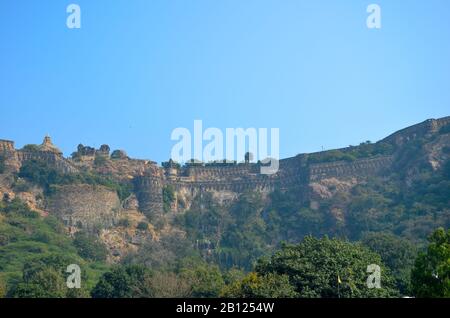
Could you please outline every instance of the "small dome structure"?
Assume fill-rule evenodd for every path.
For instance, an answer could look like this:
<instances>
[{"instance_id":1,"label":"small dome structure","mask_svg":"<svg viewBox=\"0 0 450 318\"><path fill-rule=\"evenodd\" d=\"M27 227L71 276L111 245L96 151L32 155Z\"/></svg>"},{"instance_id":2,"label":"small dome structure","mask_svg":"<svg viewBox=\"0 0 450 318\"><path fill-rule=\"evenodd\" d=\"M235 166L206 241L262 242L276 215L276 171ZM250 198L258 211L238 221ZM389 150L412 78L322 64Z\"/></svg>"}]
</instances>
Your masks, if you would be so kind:
<instances>
[{"instance_id":1,"label":"small dome structure","mask_svg":"<svg viewBox=\"0 0 450 318\"><path fill-rule=\"evenodd\" d=\"M50 136L46 135L44 139L42 144L39 146L39 150L42 151L47 152L51 152L57 154L62 155L62 153L52 142Z\"/></svg>"}]
</instances>

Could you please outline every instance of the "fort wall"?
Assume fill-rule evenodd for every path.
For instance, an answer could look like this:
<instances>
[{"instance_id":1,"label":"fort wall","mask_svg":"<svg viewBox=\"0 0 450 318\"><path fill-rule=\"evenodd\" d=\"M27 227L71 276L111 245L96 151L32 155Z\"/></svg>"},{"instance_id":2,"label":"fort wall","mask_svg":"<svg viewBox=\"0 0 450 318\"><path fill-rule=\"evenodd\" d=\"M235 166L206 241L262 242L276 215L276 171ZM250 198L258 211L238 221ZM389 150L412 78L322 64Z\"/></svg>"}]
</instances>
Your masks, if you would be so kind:
<instances>
[{"instance_id":1,"label":"fort wall","mask_svg":"<svg viewBox=\"0 0 450 318\"><path fill-rule=\"evenodd\" d=\"M173 178L166 178L161 167L161 173L152 173L141 176L135 177L135 187L140 209L148 214L161 214L163 210L163 187L170 184L177 193L187 194L192 199L200 192L222 192L241 193L247 191L258 191L267 193L277 189L304 188L311 182L333 177L337 178L362 177L377 175L390 169L393 161L393 156L381 156L373 158L361 159L350 162L341 161L337 162L313 164L307 165L305 156L298 156L280 161L280 169L276 175L264 175L259 173L259 167L256 163L232 167L207 167L203 166L190 167L180 176Z\"/></svg>"},{"instance_id":2,"label":"fort wall","mask_svg":"<svg viewBox=\"0 0 450 318\"><path fill-rule=\"evenodd\" d=\"M13 141L5 140L0 140L0 153L10 152L14 152L15 150L14 146L14 142Z\"/></svg>"},{"instance_id":3,"label":"fort wall","mask_svg":"<svg viewBox=\"0 0 450 318\"><path fill-rule=\"evenodd\" d=\"M380 156L373 158L356 160L352 162L348 162L342 161L329 163L311 164L309 167L309 177L310 181L316 181L327 178L336 177L334 178L347 177L365 177L382 173L382 172L390 169L393 162L393 156Z\"/></svg>"},{"instance_id":4,"label":"fort wall","mask_svg":"<svg viewBox=\"0 0 450 318\"><path fill-rule=\"evenodd\" d=\"M450 116L449 116L438 119L429 119L421 123L406 128L398 131L390 135L382 140L381 142L386 142L391 143L395 145L400 146L409 141L418 138L424 137L429 134L437 132L441 128L446 125L450 124Z\"/></svg>"},{"instance_id":5,"label":"fort wall","mask_svg":"<svg viewBox=\"0 0 450 318\"><path fill-rule=\"evenodd\" d=\"M310 183L329 178L358 178L379 175L391 169L394 161L394 156L379 156L351 161L344 161L308 164L308 154L303 154L280 160L278 173L271 175L260 174L261 165L253 163L204 165L200 164L183 166L170 162L162 167L157 166L154 162L131 159L124 154L112 158L102 167L92 167L92 161L78 163L73 160L67 160L52 145L47 136L40 150L50 149L54 151L36 151L14 150L14 142L0 139L0 152L13 154L19 163L34 159L43 160L52 164L66 173L71 173L91 168L100 173L114 176L120 179L133 181L136 196L139 203L139 209L149 216L164 214L163 191L165 186L171 186L189 200L202 191L211 191L238 194L249 190L254 191L269 192L275 189L292 189L293 187L306 188ZM431 119L399 131L380 141L387 142L399 146L410 140L427 136L438 131L443 127L450 124L450 116L439 119ZM78 151L80 157L98 151L108 157L109 147L105 145L98 150L80 145Z\"/></svg>"},{"instance_id":6,"label":"fort wall","mask_svg":"<svg viewBox=\"0 0 450 318\"><path fill-rule=\"evenodd\" d=\"M82 184L67 185L57 186L54 193L49 199L47 205L47 209L53 214L57 216L69 227L75 227L90 230L94 230L96 226L107 227L114 225L117 220L121 207L119 199L116 192L105 187Z\"/></svg>"},{"instance_id":7,"label":"fort wall","mask_svg":"<svg viewBox=\"0 0 450 318\"><path fill-rule=\"evenodd\" d=\"M433 124L432 124L435 131L437 131L441 128L445 126L450 125L450 116L446 116L448 117L439 118L441 119L434 120Z\"/></svg>"},{"instance_id":8,"label":"fort wall","mask_svg":"<svg viewBox=\"0 0 450 318\"><path fill-rule=\"evenodd\" d=\"M18 161L22 163L27 161L34 160L40 160L48 163L52 165L57 169L65 173L76 173L78 170L72 163L60 155L56 153L43 151L24 151L20 150L16 152L16 157Z\"/></svg>"}]
</instances>

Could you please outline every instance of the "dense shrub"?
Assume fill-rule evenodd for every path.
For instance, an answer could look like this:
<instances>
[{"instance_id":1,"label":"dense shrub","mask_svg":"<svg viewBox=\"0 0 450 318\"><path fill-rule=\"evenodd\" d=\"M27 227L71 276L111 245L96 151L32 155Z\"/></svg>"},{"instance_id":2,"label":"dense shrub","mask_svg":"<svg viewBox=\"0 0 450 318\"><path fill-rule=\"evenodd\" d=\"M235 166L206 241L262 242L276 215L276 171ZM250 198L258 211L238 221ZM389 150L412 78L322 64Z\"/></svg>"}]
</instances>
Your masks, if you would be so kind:
<instances>
[{"instance_id":1,"label":"dense shrub","mask_svg":"<svg viewBox=\"0 0 450 318\"><path fill-rule=\"evenodd\" d=\"M3 209L6 213L29 218L36 218L40 215L36 212L31 210L26 203L22 202L20 199L16 198L12 200L12 201L5 205Z\"/></svg>"},{"instance_id":2,"label":"dense shrub","mask_svg":"<svg viewBox=\"0 0 450 318\"><path fill-rule=\"evenodd\" d=\"M174 202L175 198L175 191L173 187L174 186L168 185L163 188L163 209L165 212L169 212L170 210L171 204Z\"/></svg>"},{"instance_id":3,"label":"dense shrub","mask_svg":"<svg viewBox=\"0 0 450 318\"><path fill-rule=\"evenodd\" d=\"M445 230L441 228L433 233L429 238L429 244L426 251L420 253L418 258L416 259L411 278L412 287L415 297L425 297L446 298L450 297L450 230Z\"/></svg>"},{"instance_id":4,"label":"dense shrub","mask_svg":"<svg viewBox=\"0 0 450 318\"><path fill-rule=\"evenodd\" d=\"M390 269L396 281L397 289L404 295L411 295L410 277L411 273L417 253L417 249L414 244L413 244L407 240L390 233L366 233L362 239L362 243L381 256L382 260Z\"/></svg>"},{"instance_id":5,"label":"dense shrub","mask_svg":"<svg viewBox=\"0 0 450 318\"><path fill-rule=\"evenodd\" d=\"M289 284L293 286L298 297L319 297L332 298L345 297L349 298L356 297L394 297L398 295L393 278L378 254L359 244L352 243L342 240L325 238L319 239L308 236L298 245L285 245L269 259L261 259L256 268L256 272L263 277L268 274L285 275L289 278ZM381 267L381 276L382 288L367 288L367 267L371 264L375 264Z\"/></svg>"},{"instance_id":6,"label":"dense shrub","mask_svg":"<svg viewBox=\"0 0 450 318\"><path fill-rule=\"evenodd\" d=\"M148 228L149 226L147 222L141 221L143 222L139 222L137 226L137 229L140 230L144 231L148 230Z\"/></svg>"},{"instance_id":7,"label":"dense shrub","mask_svg":"<svg viewBox=\"0 0 450 318\"><path fill-rule=\"evenodd\" d=\"M107 273L103 274L99 281L91 292L92 297L97 298L130 298L134 297L138 298L147 297L152 297L152 292L151 287L148 283L152 275L151 271L143 266L133 265L128 266L120 266Z\"/></svg>"},{"instance_id":8,"label":"dense shrub","mask_svg":"<svg viewBox=\"0 0 450 318\"><path fill-rule=\"evenodd\" d=\"M77 232L73 241L74 245L77 249L79 255L85 259L95 261L105 261L107 257L108 253L105 245L94 236L86 233L81 232Z\"/></svg>"},{"instance_id":9,"label":"dense shrub","mask_svg":"<svg viewBox=\"0 0 450 318\"><path fill-rule=\"evenodd\" d=\"M388 155L392 154L394 149L392 145L383 142L373 143L368 141L361 143L358 147L352 146L347 147L349 148L321 152L315 153L308 155L308 163L322 163L338 161L353 161L359 159L371 157L379 155Z\"/></svg>"},{"instance_id":10,"label":"dense shrub","mask_svg":"<svg viewBox=\"0 0 450 318\"><path fill-rule=\"evenodd\" d=\"M118 226L125 227L125 228L130 227L131 223L129 219L127 218L123 218L119 220L117 224Z\"/></svg>"},{"instance_id":11,"label":"dense shrub","mask_svg":"<svg viewBox=\"0 0 450 318\"><path fill-rule=\"evenodd\" d=\"M32 144L29 144L25 145L22 149L23 151L30 152L36 152L40 151L40 149L38 145Z\"/></svg>"}]
</instances>

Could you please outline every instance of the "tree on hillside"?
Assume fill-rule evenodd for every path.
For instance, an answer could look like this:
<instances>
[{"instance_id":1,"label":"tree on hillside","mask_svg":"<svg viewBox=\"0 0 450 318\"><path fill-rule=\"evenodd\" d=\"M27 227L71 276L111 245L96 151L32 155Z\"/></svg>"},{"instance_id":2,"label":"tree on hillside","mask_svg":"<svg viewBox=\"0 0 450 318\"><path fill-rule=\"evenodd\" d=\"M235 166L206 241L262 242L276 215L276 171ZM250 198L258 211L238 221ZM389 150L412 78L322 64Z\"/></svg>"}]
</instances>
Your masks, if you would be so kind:
<instances>
[{"instance_id":1,"label":"tree on hillside","mask_svg":"<svg viewBox=\"0 0 450 318\"><path fill-rule=\"evenodd\" d=\"M416 297L450 297L450 230L445 231L443 228L438 228L430 237L428 246L426 252L421 252L416 260L413 270L412 269L411 281L413 292Z\"/></svg>"},{"instance_id":2,"label":"tree on hillside","mask_svg":"<svg viewBox=\"0 0 450 318\"><path fill-rule=\"evenodd\" d=\"M152 271L141 265L128 265L124 266L119 266L104 274L91 292L92 297L97 298L160 298L173 297L177 298L184 297L191 297L193 289L192 282L185 278L173 272L164 270Z\"/></svg>"},{"instance_id":3,"label":"tree on hillside","mask_svg":"<svg viewBox=\"0 0 450 318\"><path fill-rule=\"evenodd\" d=\"M5 159L3 155L0 154L0 174L4 173L4 172L6 169Z\"/></svg>"},{"instance_id":4,"label":"tree on hillside","mask_svg":"<svg viewBox=\"0 0 450 318\"><path fill-rule=\"evenodd\" d=\"M220 257L232 262L229 264L225 263L226 266L232 265L250 269L253 262L259 257L265 253L267 249L267 245L265 241L266 235L266 225L261 216L263 205L261 194L256 192L245 192L239 196L238 200L233 205L230 210L230 214L232 221L224 232L223 238L221 243L221 247L218 252Z\"/></svg>"},{"instance_id":5,"label":"tree on hillside","mask_svg":"<svg viewBox=\"0 0 450 318\"><path fill-rule=\"evenodd\" d=\"M87 297L86 289L83 287L80 289L69 289L66 284L66 270L68 265L74 263L74 260L63 255L48 255L50 256L41 257L31 260L24 264L22 281L12 288L10 296L20 298L55 298L78 297ZM82 275L82 281L86 281L86 277Z\"/></svg>"},{"instance_id":6,"label":"tree on hillside","mask_svg":"<svg viewBox=\"0 0 450 318\"><path fill-rule=\"evenodd\" d=\"M0 298L4 298L6 295L7 291L7 287L6 282L2 279L4 278L0 277Z\"/></svg>"},{"instance_id":7,"label":"tree on hillside","mask_svg":"<svg viewBox=\"0 0 450 318\"><path fill-rule=\"evenodd\" d=\"M210 265L205 263L197 263L195 267L189 267L180 269L180 277L189 283L192 287L192 297L203 297L207 298L218 297L221 291L224 286L224 280L221 272L218 266L214 265Z\"/></svg>"},{"instance_id":8,"label":"tree on hillside","mask_svg":"<svg viewBox=\"0 0 450 318\"><path fill-rule=\"evenodd\" d=\"M96 261L105 261L107 257L108 252L105 245L96 237L83 232L76 232L74 240L74 244L78 251L78 254L85 259Z\"/></svg>"},{"instance_id":9,"label":"tree on hillside","mask_svg":"<svg viewBox=\"0 0 450 318\"><path fill-rule=\"evenodd\" d=\"M324 238L320 239L307 236L299 245L285 245L268 260L261 260L256 267L257 274L263 276L271 274L285 275L289 278L289 282L293 287L298 297L323 297L327 298L342 297L390 297L398 294L394 287L395 283L389 271L383 264L380 256L361 245L335 239ZM381 269L381 288L368 288L367 283L368 276L367 267L372 264L377 264Z\"/></svg>"},{"instance_id":10,"label":"tree on hillside","mask_svg":"<svg viewBox=\"0 0 450 318\"><path fill-rule=\"evenodd\" d=\"M12 296L18 298L64 298L66 295L67 288L65 285L65 279L59 272L52 268L48 268L40 271L36 273L31 277L18 284L14 289Z\"/></svg>"},{"instance_id":11,"label":"tree on hillside","mask_svg":"<svg viewBox=\"0 0 450 318\"><path fill-rule=\"evenodd\" d=\"M266 275L260 275L254 272L253 271L240 281L237 281L225 287L222 292L221 296L235 298L292 298L297 296L295 289L289 282L289 277L286 275L281 275L270 273Z\"/></svg>"},{"instance_id":12,"label":"tree on hillside","mask_svg":"<svg viewBox=\"0 0 450 318\"><path fill-rule=\"evenodd\" d=\"M146 280L147 285L151 291L151 297L160 298L186 298L192 296L192 286L190 282L173 272L165 271L158 271L154 272L152 276Z\"/></svg>"},{"instance_id":13,"label":"tree on hillside","mask_svg":"<svg viewBox=\"0 0 450 318\"><path fill-rule=\"evenodd\" d=\"M181 232L177 231L161 235L158 241L153 240L150 238L143 243L137 252L128 254L121 262L126 265L138 264L142 264L154 270L157 270L174 267L179 259L197 254L193 248L191 243L185 239Z\"/></svg>"}]
</instances>

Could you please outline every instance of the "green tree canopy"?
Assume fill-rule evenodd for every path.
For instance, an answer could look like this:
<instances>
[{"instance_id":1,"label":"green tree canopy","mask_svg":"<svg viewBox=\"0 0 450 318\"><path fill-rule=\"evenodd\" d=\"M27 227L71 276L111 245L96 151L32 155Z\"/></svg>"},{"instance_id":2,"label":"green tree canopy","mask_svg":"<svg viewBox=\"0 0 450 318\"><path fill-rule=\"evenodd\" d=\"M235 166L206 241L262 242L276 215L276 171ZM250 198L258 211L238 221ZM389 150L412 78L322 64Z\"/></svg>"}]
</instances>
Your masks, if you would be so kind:
<instances>
[{"instance_id":1,"label":"green tree canopy","mask_svg":"<svg viewBox=\"0 0 450 318\"><path fill-rule=\"evenodd\" d=\"M415 297L450 297L450 230L445 231L443 228L438 228L430 237L428 246L426 252L421 252L416 260L414 267L412 271L411 280L413 290Z\"/></svg>"},{"instance_id":2,"label":"green tree canopy","mask_svg":"<svg viewBox=\"0 0 450 318\"><path fill-rule=\"evenodd\" d=\"M394 287L394 280L389 271L383 264L380 256L359 244L352 243L336 239L330 239L326 237L319 239L307 236L299 245L285 245L268 260L261 260L256 267L256 272L260 275L266 275L270 274L285 275L289 278L289 283L293 286L298 297L323 297L327 298L342 297L385 297L396 296L397 292ZM368 289L367 282L368 275L367 267L372 264L380 265L381 271L381 288Z\"/></svg>"},{"instance_id":3,"label":"green tree canopy","mask_svg":"<svg viewBox=\"0 0 450 318\"><path fill-rule=\"evenodd\" d=\"M7 290L7 286L5 281L0 275L0 298L2 298L6 296Z\"/></svg>"},{"instance_id":4,"label":"green tree canopy","mask_svg":"<svg viewBox=\"0 0 450 318\"><path fill-rule=\"evenodd\" d=\"M11 291L11 296L19 298L54 298L77 297L84 297L88 295L85 288L73 290L68 288L66 284L66 270L68 265L73 264L76 260L68 256L56 254L53 254L48 256L35 258L24 264L22 281L17 284ZM86 281L86 276L82 276L82 280Z\"/></svg>"},{"instance_id":5,"label":"green tree canopy","mask_svg":"<svg viewBox=\"0 0 450 318\"><path fill-rule=\"evenodd\" d=\"M410 242L393 234L387 233L379 233L371 232L364 235L362 239L362 243L381 256L382 260L389 268L392 272L395 279L397 287L403 295L411 295L410 279L411 273L417 253L416 247Z\"/></svg>"},{"instance_id":6,"label":"green tree canopy","mask_svg":"<svg viewBox=\"0 0 450 318\"><path fill-rule=\"evenodd\" d=\"M194 267L181 269L180 273L180 277L186 280L192 287L192 297L206 297L204 298L218 297L221 291L225 284L222 274L218 266L205 264L197 263Z\"/></svg>"},{"instance_id":7,"label":"green tree canopy","mask_svg":"<svg viewBox=\"0 0 450 318\"><path fill-rule=\"evenodd\" d=\"M289 282L289 277L286 275L280 275L271 273L264 275L260 275L254 272L253 271L240 281L237 281L225 287L222 292L221 296L235 298L290 298L298 296L295 289Z\"/></svg>"}]
</instances>

